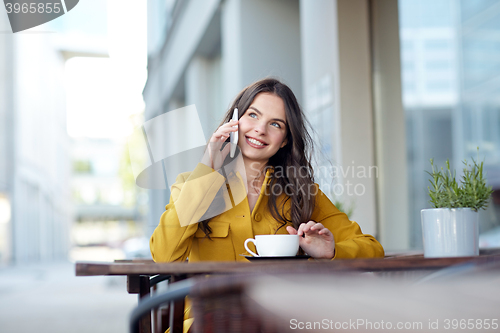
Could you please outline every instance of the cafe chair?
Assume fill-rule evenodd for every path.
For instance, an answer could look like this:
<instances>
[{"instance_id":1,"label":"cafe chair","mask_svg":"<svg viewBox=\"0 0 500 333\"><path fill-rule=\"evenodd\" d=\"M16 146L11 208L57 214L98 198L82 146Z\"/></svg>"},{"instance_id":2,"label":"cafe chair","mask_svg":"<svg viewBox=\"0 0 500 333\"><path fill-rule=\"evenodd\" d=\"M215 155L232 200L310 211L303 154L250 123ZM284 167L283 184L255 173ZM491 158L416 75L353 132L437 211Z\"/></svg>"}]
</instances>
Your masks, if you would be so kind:
<instances>
[{"instance_id":1,"label":"cafe chair","mask_svg":"<svg viewBox=\"0 0 500 333\"><path fill-rule=\"evenodd\" d=\"M171 275L162 275L158 274L150 277L150 286L153 287L157 285L158 283L169 280L171 277Z\"/></svg>"},{"instance_id":2,"label":"cafe chair","mask_svg":"<svg viewBox=\"0 0 500 333\"><path fill-rule=\"evenodd\" d=\"M188 279L173 283L172 283L167 291L150 297L145 297L141 299L137 307L132 312L130 316L129 323L130 333L139 333L139 322L143 316L150 314L152 310L157 308L162 305L173 301L177 301L185 298L189 294L194 283L194 279ZM158 280L164 281L165 279L158 278ZM156 281L157 283L161 281Z\"/></svg>"},{"instance_id":3,"label":"cafe chair","mask_svg":"<svg viewBox=\"0 0 500 333\"><path fill-rule=\"evenodd\" d=\"M160 307L152 312L152 317L149 323L149 328L154 328L153 333L161 333L165 332L168 327L169 323L169 310L168 306L164 307ZM166 281L168 284L171 279L171 275L165 275L157 274L159 275L150 276L149 281L150 295L147 296L153 295L159 292L158 284ZM146 330L149 330L148 327L145 327Z\"/></svg>"},{"instance_id":4,"label":"cafe chair","mask_svg":"<svg viewBox=\"0 0 500 333\"><path fill-rule=\"evenodd\" d=\"M256 315L252 309L255 305L245 295L246 282L253 278L252 274L236 275L229 275L206 277L198 277L179 281L170 284L170 288L165 292L141 300L130 316L129 323L131 333L137 333L141 318L160 306L166 304L184 299L188 294L193 306L191 312L195 319L190 331L201 333L207 332L230 333L250 333L259 332L274 333L278 332L275 328L273 323Z\"/></svg>"},{"instance_id":5,"label":"cafe chair","mask_svg":"<svg viewBox=\"0 0 500 333\"><path fill-rule=\"evenodd\" d=\"M252 333L256 332L277 333L274 321L270 321L258 315L255 311L257 306L246 294L247 283L256 275L253 274L234 274L230 275L215 276L197 280L196 284L191 288L190 298L192 302L192 313L195 319L192 328L195 333L207 333L211 332L226 333Z\"/></svg>"}]
</instances>

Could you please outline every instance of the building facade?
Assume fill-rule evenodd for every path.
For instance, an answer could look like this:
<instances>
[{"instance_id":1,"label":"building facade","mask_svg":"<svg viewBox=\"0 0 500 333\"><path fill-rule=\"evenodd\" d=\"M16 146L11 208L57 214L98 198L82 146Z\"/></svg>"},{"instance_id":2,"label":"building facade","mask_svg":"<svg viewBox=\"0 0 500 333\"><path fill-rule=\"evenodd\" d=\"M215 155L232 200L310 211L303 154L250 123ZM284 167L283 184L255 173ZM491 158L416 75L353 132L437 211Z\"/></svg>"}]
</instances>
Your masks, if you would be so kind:
<instances>
[{"instance_id":1,"label":"building facade","mask_svg":"<svg viewBox=\"0 0 500 333\"><path fill-rule=\"evenodd\" d=\"M496 57L499 1L333 0L170 0L148 2L148 81L144 90L147 120L185 105L196 104L203 126L205 137L209 138L238 91L255 80L267 76L276 76L288 84L296 94L311 124L319 153L316 165L316 181L332 199L354 209L351 219L359 223L364 232L374 234L388 251L422 247L419 210L429 207L426 189L429 157L441 163L449 158L458 170L462 160L473 155L477 146L481 146L481 159L486 156L489 183L498 189L498 157L500 153L497 98L498 57ZM150 190L149 233L155 228L169 198L168 190ZM493 208L490 226L500 223Z\"/></svg>"},{"instance_id":2,"label":"building facade","mask_svg":"<svg viewBox=\"0 0 500 333\"><path fill-rule=\"evenodd\" d=\"M394 248L408 248L408 207L406 190L404 120L400 98L389 97L382 103L393 104L392 108L375 108L372 86L373 58L391 56L399 63L399 39L396 31L391 35L390 48L381 49L374 55L371 45L374 38L388 38L383 34L372 34L370 15L379 15L377 31L384 29L384 25L397 23L397 1L389 1L382 6L370 6L370 1L226 0L195 1L152 1L148 11L148 80L144 92L146 107L146 120L185 105L196 104L204 129L205 137L210 137L237 92L255 80L268 76L278 77L290 86L297 96L311 123L320 153L318 165L320 186L335 199L354 205L352 219L357 221L365 232L377 235L385 245ZM168 190L151 190L149 228L154 229L169 197ZM392 78L384 77L396 91L400 88L399 71L395 71ZM384 131L389 136L376 143L377 126L388 126ZM377 123L378 117L391 119L389 123ZM397 189L391 188L391 183L399 184ZM396 125L404 127L400 131Z\"/></svg>"},{"instance_id":3,"label":"building facade","mask_svg":"<svg viewBox=\"0 0 500 333\"><path fill-rule=\"evenodd\" d=\"M2 202L0 210L0 260L4 263L21 263L66 258L69 244L69 234L71 210L69 195L69 173L68 142L66 130L65 102L63 80L65 58L60 49L52 44L51 34L14 34L2 33L0 39L0 198ZM6 15L1 14L0 19L0 30L5 31L11 30Z\"/></svg>"}]
</instances>

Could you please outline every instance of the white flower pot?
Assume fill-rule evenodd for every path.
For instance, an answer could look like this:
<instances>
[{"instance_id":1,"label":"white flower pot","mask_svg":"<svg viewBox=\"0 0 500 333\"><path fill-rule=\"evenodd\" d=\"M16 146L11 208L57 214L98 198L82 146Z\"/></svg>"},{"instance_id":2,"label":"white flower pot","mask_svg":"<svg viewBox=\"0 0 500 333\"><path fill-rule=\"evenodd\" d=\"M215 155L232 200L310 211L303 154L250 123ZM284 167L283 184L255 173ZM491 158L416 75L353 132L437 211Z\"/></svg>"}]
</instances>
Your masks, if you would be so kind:
<instances>
[{"instance_id":1,"label":"white flower pot","mask_svg":"<svg viewBox=\"0 0 500 333\"><path fill-rule=\"evenodd\" d=\"M425 209L421 211L424 251L424 257L452 257L475 256L479 255L479 232L478 213L469 208L458 208L454 209L442 208L436 209Z\"/></svg>"}]
</instances>

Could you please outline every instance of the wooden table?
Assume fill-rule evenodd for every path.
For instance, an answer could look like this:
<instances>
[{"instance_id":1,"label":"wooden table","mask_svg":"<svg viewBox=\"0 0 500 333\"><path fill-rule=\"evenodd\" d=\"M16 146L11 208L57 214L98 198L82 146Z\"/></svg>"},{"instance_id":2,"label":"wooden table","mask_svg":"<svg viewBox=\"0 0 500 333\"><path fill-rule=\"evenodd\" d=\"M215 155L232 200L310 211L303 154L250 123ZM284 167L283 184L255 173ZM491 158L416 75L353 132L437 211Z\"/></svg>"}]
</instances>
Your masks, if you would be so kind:
<instances>
[{"instance_id":1,"label":"wooden table","mask_svg":"<svg viewBox=\"0 0 500 333\"><path fill-rule=\"evenodd\" d=\"M500 332L500 266L496 265L483 272L474 267L459 271L444 278L418 280L417 284L401 280L392 280L360 274L347 276L334 276L326 274L306 275L255 276L245 280L239 295L233 296L234 299L242 299L240 312L246 317L245 322L252 324L268 333L277 333L303 331L328 332L348 331L371 332L389 332L393 330L408 332L441 332L445 331L492 332ZM204 319L199 328L202 333L205 326L212 326L213 331L222 332L229 332L219 328L225 326L209 319L214 316L208 309L209 316L202 311L195 312L195 317ZM208 295L203 298L203 303L212 303L210 308L215 308L218 300L228 303L232 295L227 292L224 300L220 295ZM220 318L225 314L217 313Z\"/></svg>"},{"instance_id":2,"label":"wooden table","mask_svg":"<svg viewBox=\"0 0 500 333\"><path fill-rule=\"evenodd\" d=\"M500 249L480 251L482 255L475 257L439 258L424 258L421 254L403 255L395 255L381 259L325 260L296 260L239 262L157 263L142 260L136 261L118 261L113 263L93 262L76 262L76 276L117 275L126 275L128 292L145 296L149 294L149 277L158 274L172 275L172 282L194 276L205 274L238 274L251 273L256 274L260 273L271 274L299 274L351 272L383 272L433 271L451 266L468 262L480 264L500 262ZM175 302L171 318L171 333L182 332L184 302Z\"/></svg>"}]
</instances>

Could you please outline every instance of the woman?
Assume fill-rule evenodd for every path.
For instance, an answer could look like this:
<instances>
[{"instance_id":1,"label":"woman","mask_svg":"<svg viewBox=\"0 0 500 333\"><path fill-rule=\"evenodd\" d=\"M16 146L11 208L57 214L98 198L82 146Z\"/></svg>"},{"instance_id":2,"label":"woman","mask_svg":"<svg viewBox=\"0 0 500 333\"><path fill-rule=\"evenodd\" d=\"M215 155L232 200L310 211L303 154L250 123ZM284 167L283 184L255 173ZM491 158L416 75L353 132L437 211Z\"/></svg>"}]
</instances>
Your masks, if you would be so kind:
<instances>
[{"instance_id":1,"label":"woman","mask_svg":"<svg viewBox=\"0 0 500 333\"><path fill-rule=\"evenodd\" d=\"M188 261L247 261L244 240L262 234L299 234L301 249L313 258L332 259L366 257L383 257L383 248L374 237L362 233L357 223L350 221L345 214L338 210L313 182L313 170L310 163L312 141L306 129L304 116L292 91L286 85L275 79L263 79L245 88L239 93L218 129L212 136L203 160L193 171L179 175L171 190L171 198L150 241L153 259L158 262ZM229 151L229 144L222 148L222 143L228 142L231 132L238 132L238 144L244 165L244 175L237 173L233 179L247 184L243 200L236 200L238 192L229 179L218 172ZM216 201L225 203L227 207L215 216L209 214ZM230 121L235 107L239 110L237 120Z\"/></svg>"}]
</instances>

